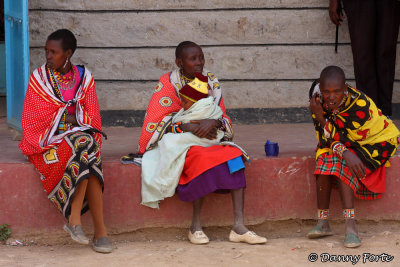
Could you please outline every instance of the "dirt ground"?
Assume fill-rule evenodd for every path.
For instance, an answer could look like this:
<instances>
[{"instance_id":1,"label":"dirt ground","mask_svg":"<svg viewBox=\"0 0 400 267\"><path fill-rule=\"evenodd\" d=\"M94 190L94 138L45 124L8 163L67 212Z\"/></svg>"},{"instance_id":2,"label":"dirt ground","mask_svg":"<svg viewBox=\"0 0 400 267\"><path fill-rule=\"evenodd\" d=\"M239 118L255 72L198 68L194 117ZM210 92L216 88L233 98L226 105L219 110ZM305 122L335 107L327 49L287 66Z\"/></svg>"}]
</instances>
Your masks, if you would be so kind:
<instances>
[{"instance_id":1,"label":"dirt ground","mask_svg":"<svg viewBox=\"0 0 400 267\"><path fill-rule=\"evenodd\" d=\"M306 233L313 225L315 221L290 220L292 221L267 222L261 225L249 227L259 234L264 235L268 238L268 243L264 245L252 245L232 243L228 241L229 227L209 227L204 229L211 239L210 243L206 245L192 245L186 240L187 229L160 228L140 230L134 232L111 236L114 248L114 253L105 255L93 252L90 246L85 246L74 243L62 232L48 236L35 236L17 239L23 242L23 246L0 245L0 266L96 266L195 266L343 266L400 266L400 223L393 221L374 222L370 221L359 221L359 230L363 243L360 248L352 249L343 248L344 230L343 222L339 221L331 223L335 236L314 240L309 240L304 237ZM351 262L350 256L359 256L358 262ZM310 253L315 253L318 257L315 262L310 262L309 258L316 257ZM17 237L11 237L7 242L14 241Z\"/></svg>"}]
</instances>

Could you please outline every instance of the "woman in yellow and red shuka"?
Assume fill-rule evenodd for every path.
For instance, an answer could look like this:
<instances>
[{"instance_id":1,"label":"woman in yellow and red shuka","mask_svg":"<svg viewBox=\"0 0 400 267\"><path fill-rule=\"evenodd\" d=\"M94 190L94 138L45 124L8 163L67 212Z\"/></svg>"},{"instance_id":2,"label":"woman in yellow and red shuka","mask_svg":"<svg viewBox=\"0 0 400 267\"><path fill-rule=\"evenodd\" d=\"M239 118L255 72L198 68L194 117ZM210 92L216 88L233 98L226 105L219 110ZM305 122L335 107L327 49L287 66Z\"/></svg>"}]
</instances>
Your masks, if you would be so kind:
<instances>
[{"instance_id":1,"label":"woman in yellow and red shuka","mask_svg":"<svg viewBox=\"0 0 400 267\"><path fill-rule=\"evenodd\" d=\"M318 223L308 234L308 238L316 238L332 234L328 223L330 195L332 184L337 184L342 198L343 214L346 220L346 235L344 243L345 247L356 247L361 245L354 219L354 196L360 199L375 199L380 198L385 190L385 168L389 166L389 159L397 151L399 131L390 119L382 114L375 104L368 96L345 83L345 75L341 68L334 66L329 66L322 71L319 80L314 83L310 90L310 107L316 131L318 142L316 157L316 168L315 173L317 181Z\"/></svg>"}]
</instances>

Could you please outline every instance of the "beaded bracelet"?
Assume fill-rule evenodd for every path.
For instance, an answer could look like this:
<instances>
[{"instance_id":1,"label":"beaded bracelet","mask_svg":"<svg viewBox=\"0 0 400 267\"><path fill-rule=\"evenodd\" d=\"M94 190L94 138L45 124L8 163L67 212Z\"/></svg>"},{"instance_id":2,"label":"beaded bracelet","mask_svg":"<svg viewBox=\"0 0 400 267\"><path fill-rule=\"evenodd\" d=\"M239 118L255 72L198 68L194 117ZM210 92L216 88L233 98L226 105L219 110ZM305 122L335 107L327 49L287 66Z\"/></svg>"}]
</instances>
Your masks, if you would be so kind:
<instances>
[{"instance_id":1,"label":"beaded bracelet","mask_svg":"<svg viewBox=\"0 0 400 267\"><path fill-rule=\"evenodd\" d=\"M329 209L318 209L317 212L318 219L320 219L327 220L329 216Z\"/></svg>"},{"instance_id":2,"label":"beaded bracelet","mask_svg":"<svg viewBox=\"0 0 400 267\"><path fill-rule=\"evenodd\" d=\"M179 122L172 124L172 133L183 133L183 131L180 127L182 124L182 122Z\"/></svg>"},{"instance_id":3,"label":"beaded bracelet","mask_svg":"<svg viewBox=\"0 0 400 267\"><path fill-rule=\"evenodd\" d=\"M354 213L354 209L343 209L343 217L346 219L354 219L355 217Z\"/></svg>"},{"instance_id":4,"label":"beaded bracelet","mask_svg":"<svg viewBox=\"0 0 400 267\"><path fill-rule=\"evenodd\" d=\"M348 150L342 143L338 142L336 143L335 143L332 149L333 153L341 157L343 157L343 153Z\"/></svg>"},{"instance_id":5,"label":"beaded bracelet","mask_svg":"<svg viewBox=\"0 0 400 267\"><path fill-rule=\"evenodd\" d=\"M71 123L67 123L66 120L67 112L64 112L64 113L61 119L60 118L60 122L58 126L58 133L61 134L71 129L72 128L72 124Z\"/></svg>"},{"instance_id":6,"label":"beaded bracelet","mask_svg":"<svg viewBox=\"0 0 400 267\"><path fill-rule=\"evenodd\" d=\"M60 122L58 126L58 133L60 134L66 131L67 130L66 127L67 127L65 122L66 118L66 112L64 112L60 120Z\"/></svg>"},{"instance_id":7,"label":"beaded bracelet","mask_svg":"<svg viewBox=\"0 0 400 267\"><path fill-rule=\"evenodd\" d=\"M333 150L333 146L338 143L341 143L338 141L333 141L330 146L330 149Z\"/></svg>"},{"instance_id":8,"label":"beaded bracelet","mask_svg":"<svg viewBox=\"0 0 400 267\"><path fill-rule=\"evenodd\" d=\"M223 131L224 130L226 129L226 122L225 121L222 117L217 120L221 123L221 125L218 129Z\"/></svg>"}]
</instances>

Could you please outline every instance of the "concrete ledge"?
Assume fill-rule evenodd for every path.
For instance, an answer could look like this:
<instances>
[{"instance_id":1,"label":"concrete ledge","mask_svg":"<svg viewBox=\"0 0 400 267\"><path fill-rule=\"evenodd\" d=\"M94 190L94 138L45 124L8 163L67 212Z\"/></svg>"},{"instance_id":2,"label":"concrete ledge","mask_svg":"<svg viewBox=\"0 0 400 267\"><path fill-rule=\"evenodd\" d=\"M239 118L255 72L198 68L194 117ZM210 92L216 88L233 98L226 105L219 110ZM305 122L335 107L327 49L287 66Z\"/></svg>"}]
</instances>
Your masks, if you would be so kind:
<instances>
[{"instance_id":1,"label":"concrete ledge","mask_svg":"<svg viewBox=\"0 0 400 267\"><path fill-rule=\"evenodd\" d=\"M58 28L51 21L57 20L58 24L73 30L77 37L80 46L93 47L169 46L176 46L179 41L192 40L202 45L250 44L309 43L334 43L335 29L330 20L326 9L253 9L217 9L202 11L197 9L187 10L160 10L151 12L149 9L133 13L123 8L119 11L108 10L104 12L76 11L67 12L63 10L33 10L29 11L30 33L30 46L42 46L48 35ZM340 43L346 43L350 41L347 24L344 20L345 27L340 27ZM118 31L112 22L118 16ZM175 20L176 16L179 16L179 21ZM48 4L42 7L48 8Z\"/></svg>"},{"instance_id":2,"label":"concrete ledge","mask_svg":"<svg viewBox=\"0 0 400 267\"><path fill-rule=\"evenodd\" d=\"M312 121L310 116L310 112L307 107L288 107L286 108L228 108L227 113L234 124L254 125L278 123L282 124L295 123L311 123ZM143 124L143 120L145 116L145 110L102 110L101 112L102 122L104 126L111 127L119 126L130 127L141 127ZM392 119L400 120L400 103L392 103L393 110Z\"/></svg>"},{"instance_id":3,"label":"concrete ledge","mask_svg":"<svg viewBox=\"0 0 400 267\"><path fill-rule=\"evenodd\" d=\"M268 220L303 219L314 219L316 203L315 186L315 179L313 175L314 161L312 157L281 157L255 159L246 168L247 184L245 203L245 215L247 224L258 224ZM191 203L182 202L175 196L162 202L158 211L140 205L140 168L133 165L123 165L114 160L104 160L105 189L104 196L104 207L106 224L110 232L116 233L151 227L188 227L191 219ZM27 163L0 163L0 224L6 223L10 224L14 233L20 234L36 232L45 232L60 229L64 221L63 217L47 199L40 182L39 175L35 170L32 164ZM400 220L400 192L396 189L400 188L400 178L396 175L400 170L400 157L396 155L391 161L393 167L388 169L386 184L387 191L382 199L371 201L356 201L357 218L372 220ZM232 217L231 199L229 195L212 194L205 199L202 217L204 226L224 226L232 224ZM340 218L341 208L339 194L334 192L332 198L331 209L333 218ZM83 224L90 224L90 215L84 215Z\"/></svg>"},{"instance_id":4,"label":"concrete ledge","mask_svg":"<svg viewBox=\"0 0 400 267\"><path fill-rule=\"evenodd\" d=\"M226 8L230 9L235 8L266 8L281 7L296 8L319 7L327 7L328 4L319 0L305 0L301 1L295 0L273 0L265 1L243 0L233 0L227 1L215 0L193 1L188 0L170 1L144 0L138 0L134 1L130 0L116 0L112 1L94 0L89 1L73 0L68 1L62 0L55 0L51 1L41 0L37 0L33 1L29 1L29 9L41 9L45 8L52 9L94 10L116 10L120 9L127 10L146 10L191 9L205 9Z\"/></svg>"}]
</instances>

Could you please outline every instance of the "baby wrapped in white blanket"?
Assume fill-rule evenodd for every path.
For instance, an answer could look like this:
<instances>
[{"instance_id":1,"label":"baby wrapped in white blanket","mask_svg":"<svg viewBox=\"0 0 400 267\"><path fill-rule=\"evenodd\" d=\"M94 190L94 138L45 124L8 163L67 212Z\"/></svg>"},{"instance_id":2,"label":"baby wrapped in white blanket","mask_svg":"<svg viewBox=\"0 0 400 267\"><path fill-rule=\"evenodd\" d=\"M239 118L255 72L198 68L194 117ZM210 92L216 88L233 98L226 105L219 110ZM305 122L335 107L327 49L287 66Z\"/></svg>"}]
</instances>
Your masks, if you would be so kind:
<instances>
[{"instance_id":1,"label":"baby wrapped in white blanket","mask_svg":"<svg viewBox=\"0 0 400 267\"><path fill-rule=\"evenodd\" d=\"M142 196L142 200L141 204L153 208L158 208L160 200L174 195L177 186L183 169L187 152L191 146L200 146L207 147L219 144L224 135L222 131L218 130L216 139L211 140L204 138L200 138L189 132L181 133L168 133L164 135L155 148L145 153L142 160L142 187L141 192ZM172 122L175 123L179 122L188 123L195 120L212 119L218 119L222 117L222 109L214 102L213 97L209 97L201 99L193 104L189 109L185 110L183 108L173 117Z\"/></svg>"}]
</instances>

